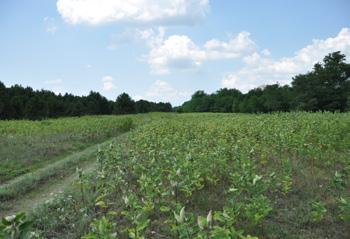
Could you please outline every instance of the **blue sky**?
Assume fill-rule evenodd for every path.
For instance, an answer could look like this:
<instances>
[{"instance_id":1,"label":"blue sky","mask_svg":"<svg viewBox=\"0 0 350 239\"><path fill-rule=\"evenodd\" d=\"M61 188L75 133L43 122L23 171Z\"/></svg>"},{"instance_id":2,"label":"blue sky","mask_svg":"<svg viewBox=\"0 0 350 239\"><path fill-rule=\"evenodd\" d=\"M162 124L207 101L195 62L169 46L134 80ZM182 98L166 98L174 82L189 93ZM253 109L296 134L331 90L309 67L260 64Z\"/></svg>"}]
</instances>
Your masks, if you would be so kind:
<instances>
[{"instance_id":1,"label":"blue sky","mask_svg":"<svg viewBox=\"0 0 350 239\"><path fill-rule=\"evenodd\" d=\"M175 106L190 98L193 92L200 89L210 93L223 87L237 88L245 92L252 88L278 82L282 84L289 84L293 75L309 71L314 63L321 60L329 52L340 50L350 58L350 0L267 0L263 1L177 0L28 0L1 0L0 7L0 80L7 85L19 84L37 89L48 89L58 93L88 94L90 90L98 91L110 99L115 99L121 92L126 92L136 99L142 98L155 101L171 101Z\"/></svg>"}]
</instances>

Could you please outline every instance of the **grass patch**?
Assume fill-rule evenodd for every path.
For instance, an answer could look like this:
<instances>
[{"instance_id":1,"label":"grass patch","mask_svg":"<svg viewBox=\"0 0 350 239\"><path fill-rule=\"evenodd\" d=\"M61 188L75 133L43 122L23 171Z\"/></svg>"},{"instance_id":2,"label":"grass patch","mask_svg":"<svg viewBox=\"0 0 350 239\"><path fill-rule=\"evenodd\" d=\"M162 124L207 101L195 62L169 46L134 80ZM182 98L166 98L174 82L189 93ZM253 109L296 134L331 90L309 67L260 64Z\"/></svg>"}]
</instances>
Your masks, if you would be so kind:
<instances>
[{"instance_id":1,"label":"grass patch","mask_svg":"<svg viewBox=\"0 0 350 239\"><path fill-rule=\"evenodd\" d=\"M7 183L0 186L0 201L7 201L27 192L39 186L44 183L56 178L71 174L75 171L77 166L86 161L92 160L96 158L96 154L98 147L94 145L80 152L72 154L63 159L46 166L35 171L21 176ZM110 140L100 145L110 144L111 140Z\"/></svg>"},{"instance_id":2,"label":"grass patch","mask_svg":"<svg viewBox=\"0 0 350 239\"><path fill-rule=\"evenodd\" d=\"M51 200L46 201L44 204L40 205L29 214L30 219L34 221L33 231L37 238L57 238L68 239L81 238L89 228L91 222L96 215L95 208L95 202L97 195L92 186L90 187L86 185L84 187L84 200L82 200L82 196L78 182L78 180L73 186L67 188L65 192L54 195ZM84 176L85 178L93 181L94 173L89 174Z\"/></svg>"},{"instance_id":3,"label":"grass patch","mask_svg":"<svg viewBox=\"0 0 350 239\"><path fill-rule=\"evenodd\" d=\"M79 118L65 118L61 119L38 121L0 121L0 185L16 177L36 170L63 158L63 157L92 145L99 143L116 136L131 129L136 123L141 121L136 116L134 121L128 116L88 116Z\"/></svg>"}]
</instances>

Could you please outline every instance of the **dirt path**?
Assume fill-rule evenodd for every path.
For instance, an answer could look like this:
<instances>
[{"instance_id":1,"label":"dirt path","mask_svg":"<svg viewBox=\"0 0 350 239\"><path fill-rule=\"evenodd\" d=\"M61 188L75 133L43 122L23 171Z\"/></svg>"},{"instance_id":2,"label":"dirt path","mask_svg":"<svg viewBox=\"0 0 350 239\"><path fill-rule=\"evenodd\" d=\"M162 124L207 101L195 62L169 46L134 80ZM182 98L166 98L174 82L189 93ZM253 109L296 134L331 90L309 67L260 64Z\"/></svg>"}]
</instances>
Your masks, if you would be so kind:
<instances>
[{"instance_id":1,"label":"dirt path","mask_svg":"<svg viewBox=\"0 0 350 239\"><path fill-rule=\"evenodd\" d=\"M56 194L63 192L66 188L70 187L77 178L77 174L74 173L67 176L54 179L54 182L51 181L45 184L40 186L39 188L24 195L20 198L12 200L5 203L11 204L10 208L0 212L0 217L14 214L17 212L28 212L46 201L51 199ZM95 168L95 161L89 162L79 166L85 172L92 172Z\"/></svg>"},{"instance_id":2,"label":"dirt path","mask_svg":"<svg viewBox=\"0 0 350 239\"><path fill-rule=\"evenodd\" d=\"M54 195L64 191L71 186L73 182L78 178L77 174L75 171L71 173L64 176L61 176L50 179L47 183L42 184L29 192L15 199L1 203L7 204L3 210L0 209L0 218L5 216L14 214L19 211L28 212L46 201L51 199ZM99 145L101 145L112 142L112 140L105 141L107 142L88 147L88 150L90 154L88 160L85 160L78 164L78 167L84 169L82 170L86 173L90 172L94 170L96 165L96 153ZM81 154L81 152L77 152L73 156ZM39 170L46 170L44 168ZM94 148L94 150L90 149ZM86 151L84 154L86 155Z\"/></svg>"}]
</instances>

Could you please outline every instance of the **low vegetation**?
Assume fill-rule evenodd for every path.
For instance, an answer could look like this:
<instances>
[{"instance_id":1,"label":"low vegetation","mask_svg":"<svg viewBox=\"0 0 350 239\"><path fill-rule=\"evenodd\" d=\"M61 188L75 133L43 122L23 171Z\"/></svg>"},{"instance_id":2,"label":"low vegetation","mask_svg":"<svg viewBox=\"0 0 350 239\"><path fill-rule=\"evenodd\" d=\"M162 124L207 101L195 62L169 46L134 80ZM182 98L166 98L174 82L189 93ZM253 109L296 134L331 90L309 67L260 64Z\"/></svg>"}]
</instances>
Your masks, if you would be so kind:
<instances>
[{"instance_id":1,"label":"low vegetation","mask_svg":"<svg viewBox=\"0 0 350 239\"><path fill-rule=\"evenodd\" d=\"M98 151L96 172L89 174L79 171L79 179L73 189L40 206L30 217L34 227L28 232L34 238L83 238L87 239L104 238L296 238L347 238L350 232L350 176L350 114L316 113L280 113L263 115L221 114L200 114L170 115L159 120L155 118L128 133L123 139L105 146Z\"/></svg>"},{"instance_id":2,"label":"low vegetation","mask_svg":"<svg viewBox=\"0 0 350 239\"><path fill-rule=\"evenodd\" d=\"M9 180L21 175L32 172L49 164L56 162L71 153L85 148L94 144L99 143L128 130L133 126L133 121L127 116L123 117L107 116L89 116L78 118L64 118L56 120L30 121L23 120L19 121L1 121L0 124L0 185ZM141 117L134 117L135 122Z\"/></svg>"},{"instance_id":3,"label":"low vegetation","mask_svg":"<svg viewBox=\"0 0 350 239\"><path fill-rule=\"evenodd\" d=\"M47 182L54 178L61 178L65 176L73 173L78 166L83 164L88 161L94 161L96 156L97 147L94 145L80 152L73 154L46 166L38 169L33 172L25 174L1 185L0 186L0 202L8 201L17 197L29 191L34 189ZM105 144L109 144L108 140ZM2 208L0 205L0 211Z\"/></svg>"}]
</instances>

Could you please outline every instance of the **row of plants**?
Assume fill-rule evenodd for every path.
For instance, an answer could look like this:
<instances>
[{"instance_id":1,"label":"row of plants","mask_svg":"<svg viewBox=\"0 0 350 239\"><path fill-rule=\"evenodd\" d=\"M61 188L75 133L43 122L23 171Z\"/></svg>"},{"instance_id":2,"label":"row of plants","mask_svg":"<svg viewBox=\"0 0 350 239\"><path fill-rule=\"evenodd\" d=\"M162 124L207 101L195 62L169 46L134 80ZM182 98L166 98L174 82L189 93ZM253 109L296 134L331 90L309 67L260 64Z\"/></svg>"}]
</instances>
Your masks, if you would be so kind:
<instances>
[{"instance_id":1,"label":"row of plants","mask_svg":"<svg viewBox=\"0 0 350 239\"><path fill-rule=\"evenodd\" d=\"M79 170L79 180L74 194L64 194L59 197L58 202L46 204L44 211L36 211L32 216L34 224L30 232L38 238L82 238L87 239L108 238L211 238L215 239L256 238L348 238L350 225L350 160L350 114L315 113L277 113L260 115L226 114L188 114L154 119L129 133L120 141L116 141L99 150L97 160L98 167L96 172L87 177ZM49 217L48 209L53 216Z\"/></svg>"},{"instance_id":2,"label":"row of plants","mask_svg":"<svg viewBox=\"0 0 350 239\"><path fill-rule=\"evenodd\" d=\"M134 131L125 142L113 145L99 154L100 167L96 187L98 194L96 201L98 210L90 232L84 238L254 238L253 236L265 238L281 238L283 232L294 233L289 237L311 235L307 238L319 238L329 234L339 238L347 238L350 212L349 177L350 170L349 153L350 140L349 135L350 119L348 114L321 114L291 113L287 114L255 115L220 115L202 114L185 115L170 119L152 122ZM280 213L289 208L294 214L286 212L284 218L295 222L280 222ZM297 202L294 208L290 203L290 198L296 198ZM324 223L335 226L332 228L324 228Z\"/></svg>"}]
</instances>

